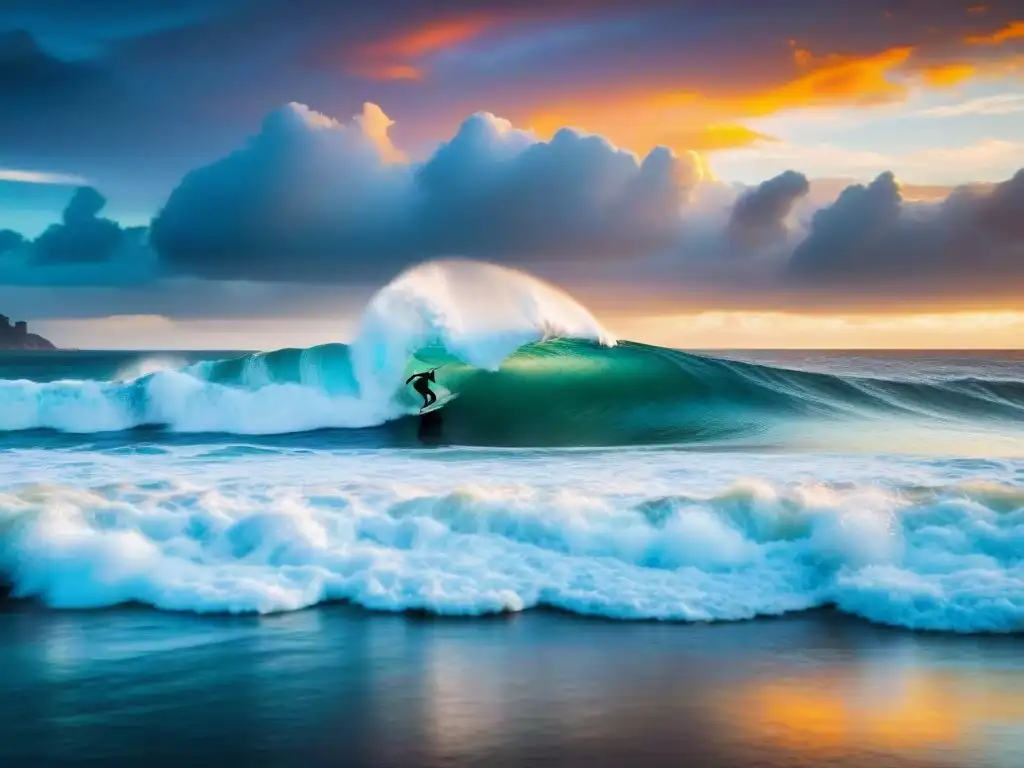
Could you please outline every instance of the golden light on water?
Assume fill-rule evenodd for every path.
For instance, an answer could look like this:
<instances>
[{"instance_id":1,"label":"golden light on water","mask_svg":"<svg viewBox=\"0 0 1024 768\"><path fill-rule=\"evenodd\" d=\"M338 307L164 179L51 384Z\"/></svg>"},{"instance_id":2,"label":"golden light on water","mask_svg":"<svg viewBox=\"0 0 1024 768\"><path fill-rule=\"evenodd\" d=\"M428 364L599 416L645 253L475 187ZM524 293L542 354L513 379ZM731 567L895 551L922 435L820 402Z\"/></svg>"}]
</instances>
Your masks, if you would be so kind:
<instances>
[{"instance_id":1,"label":"golden light on water","mask_svg":"<svg viewBox=\"0 0 1024 768\"><path fill-rule=\"evenodd\" d=\"M849 752L865 749L918 752L954 747L983 749L987 730L1024 721L1024 698L1019 694L1020 675L1003 677L966 670L945 671L919 668L915 669L873 670L877 675L855 670L832 670L823 675L791 678L773 678L754 682L722 694L716 703L717 714L739 723L749 737L799 752Z\"/></svg>"}]
</instances>

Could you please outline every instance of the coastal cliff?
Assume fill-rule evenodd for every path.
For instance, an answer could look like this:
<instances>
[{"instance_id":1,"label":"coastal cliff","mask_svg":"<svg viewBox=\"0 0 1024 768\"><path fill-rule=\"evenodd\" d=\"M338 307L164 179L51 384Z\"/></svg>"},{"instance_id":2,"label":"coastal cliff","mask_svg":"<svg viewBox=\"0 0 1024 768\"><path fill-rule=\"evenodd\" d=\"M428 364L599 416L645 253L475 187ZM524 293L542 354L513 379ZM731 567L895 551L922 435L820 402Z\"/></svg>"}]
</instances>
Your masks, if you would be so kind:
<instances>
[{"instance_id":1,"label":"coastal cliff","mask_svg":"<svg viewBox=\"0 0 1024 768\"><path fill-rule=\"evenodd\" d=\"M0 314L0 350L53 350L57 348L50 341L37 334L29 333L27 323L23 321L16 322L12 325L8 317Z\"/></svg>"}]
</instances>

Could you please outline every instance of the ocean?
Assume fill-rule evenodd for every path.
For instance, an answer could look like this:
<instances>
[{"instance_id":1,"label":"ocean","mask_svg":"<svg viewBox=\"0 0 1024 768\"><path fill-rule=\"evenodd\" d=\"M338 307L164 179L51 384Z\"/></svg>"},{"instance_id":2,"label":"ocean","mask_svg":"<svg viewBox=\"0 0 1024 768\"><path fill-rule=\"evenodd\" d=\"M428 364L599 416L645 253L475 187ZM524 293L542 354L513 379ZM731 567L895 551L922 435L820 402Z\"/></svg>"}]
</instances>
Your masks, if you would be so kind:
<instances>
[{"instance_id":1,"label":"ocean","mask_svg":"<svg viewBox=\"0 0 1024 768\"><path fill-rule=\"evenodd\" d=\"M464 292L449 284L442 299L425 300L421 279L390 284L369 305L353 343L266 352L44 352L0 354L0 578L7 594L0 615L0 764L137 764L155 743L169 763L375 765L615 765L637 756L642 764L758 765L1017 766L1024 764L1024 671L1019 638L1024 629L1024 355L1018 352L680 351L612 338L584 308L552 289L525 282ZM437 366L435 392L456 398L422 421L407 375Z\"/></svg>"}]
</instances>

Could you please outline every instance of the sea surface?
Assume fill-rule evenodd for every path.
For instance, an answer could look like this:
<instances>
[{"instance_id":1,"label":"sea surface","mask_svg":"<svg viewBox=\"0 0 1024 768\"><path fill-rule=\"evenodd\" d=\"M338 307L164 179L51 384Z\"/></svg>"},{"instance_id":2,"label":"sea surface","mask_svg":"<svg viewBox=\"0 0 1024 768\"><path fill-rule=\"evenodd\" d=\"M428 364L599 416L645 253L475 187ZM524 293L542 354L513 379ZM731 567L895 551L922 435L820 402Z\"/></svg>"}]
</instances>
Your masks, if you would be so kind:
<instances>
[{"instance_id":1,"label":"sea surface","mask_svg":"<svg viewBox=\"0 0 1024 768\"><path fill-rule=\"evenodd\" d=\"M433 273L399 279L375 296L352 343L265 352L45 352L0 354L0 578L8 595L0 612L0 765L137 764L154 748L171 763L394 765L679 765L1021 766L1024 760L1024 355L1017 352L685 352L612 338L584 308L553 289L504 274L458 279ZM433 367L446 406L423 420L406 376Z\"/></svg>"}]
</instances>

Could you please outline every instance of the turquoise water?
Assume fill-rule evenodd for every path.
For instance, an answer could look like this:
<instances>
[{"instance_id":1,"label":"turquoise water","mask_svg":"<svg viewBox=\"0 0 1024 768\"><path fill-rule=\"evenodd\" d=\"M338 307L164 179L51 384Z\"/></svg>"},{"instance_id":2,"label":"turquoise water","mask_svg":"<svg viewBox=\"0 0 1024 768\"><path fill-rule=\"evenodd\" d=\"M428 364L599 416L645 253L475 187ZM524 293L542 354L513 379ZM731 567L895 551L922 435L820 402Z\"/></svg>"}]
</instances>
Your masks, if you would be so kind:
<instances>
[{"instance_id":1,"label":"turquoise water","mask_svg":"<svg viewBox=\"0 0 1024 768\"><path fill-rule=\"evenodd\" d=\"M440 348L426 347L409 356L401 376L437 366L435 392L461 395L444 411L444 429L433 437L435 444L533 448L711 444L729 448L742 445L878 449L901 443L929 453L948 445L973 454L1020 454L1024 429L1024 362L1014 353L973 354L895 353L884 355L818 354L818 365L786 366L786 356L775 352L776 366L738 357L690 353L627 342L609 347L586 341L556 340L524 345L494 370L480 370ZM0 428L9 433L46 431L90 437L143 429L163 437L193 433L254 436L340 430L331 439L383 446L409 444L420 397L400 382L386 404L370 403L353 367L351 347L335 344L265 353L49 353L0 357ZM791 362L806 361L806 352L788 355Z\"/></svg>"},{"instance_id":2,"label":"turquoise water","mask_svg":"<svg viewBox=\"0 0 1024 768\"><path fill-rule=\"evenodd\" d=\"M526 343L492 370L470 365L438 345L422 347L393 370L398 386L370 388L352 347L339 345L264 353L49 353L0 357L0 575L15 596L33 598L54 609L102 607L130 603L197 613L274 613L340 600L372 609L477 616L545 607L618 619L731 621L829 606L877 622L915 630L1012 633L1024 630L1024 383L1020 354L897 353L875 356L845 353L695 354L638 344L556 340ZM408 372L437 364L438 390L460 393L424 430L415 395L400 386Z\"/></svg>"}]
</instances>

